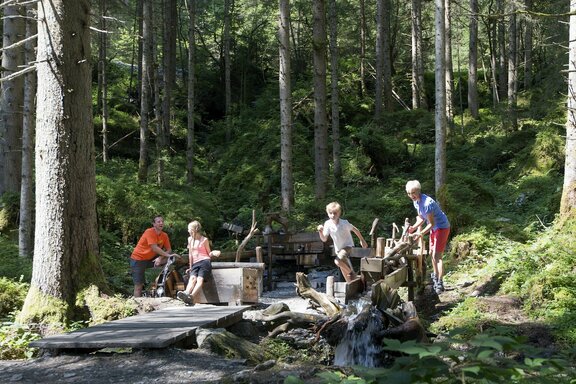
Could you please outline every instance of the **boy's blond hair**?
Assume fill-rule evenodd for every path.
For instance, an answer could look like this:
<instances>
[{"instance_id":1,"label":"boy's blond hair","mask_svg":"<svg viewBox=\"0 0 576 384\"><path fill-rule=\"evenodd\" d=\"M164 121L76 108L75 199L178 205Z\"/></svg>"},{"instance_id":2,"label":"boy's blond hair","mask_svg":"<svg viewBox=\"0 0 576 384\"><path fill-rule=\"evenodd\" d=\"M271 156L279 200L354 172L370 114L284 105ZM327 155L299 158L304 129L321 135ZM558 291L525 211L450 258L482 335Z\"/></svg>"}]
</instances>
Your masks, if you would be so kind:
<instances>
[{"instance_id":1,"label":"boy's blond hair","mask_svg":"<svg viewBox=\"0 0 576 384\"><path fill-rule=\"evenodd\" d=\"M337 202L332 202L328 204L327 203L326 210L327 213L332 212L340 212L341 214L342 210L341 205Z\"/></svg>"}]
</instances>

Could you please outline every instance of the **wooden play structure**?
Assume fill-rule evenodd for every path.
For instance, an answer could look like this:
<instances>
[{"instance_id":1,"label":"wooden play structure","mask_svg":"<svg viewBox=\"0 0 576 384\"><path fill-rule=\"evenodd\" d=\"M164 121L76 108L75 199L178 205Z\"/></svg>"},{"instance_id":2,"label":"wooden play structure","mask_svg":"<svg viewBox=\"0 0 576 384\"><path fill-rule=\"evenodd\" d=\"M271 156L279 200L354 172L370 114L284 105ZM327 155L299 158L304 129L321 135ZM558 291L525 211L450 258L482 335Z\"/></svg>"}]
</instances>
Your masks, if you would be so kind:
<instances>
[{"instance_id":1,"label":"wooden play structure","mask_svg":"<svg viewBox=\"0 0 576 384\"><path fill-rule=\"evenodd\" d=\"M375 219L370 234L372 241L372 247L368 249L354 248L351 255L352 258L360 258L360 278L347 283L334 283L333 291L334 297L342 301L346 302L374 284L383 281L394 290L402 286L408 288L408 300L413 301L416 290L424 288L426 273L425 257L427 253L424 242L421 236L414 240L414 235L408 234L409 220L406 219L401 232L396 224L392 224L392 238L375 237L375 231L379 219Z\"/></svg>"}]
</instances>

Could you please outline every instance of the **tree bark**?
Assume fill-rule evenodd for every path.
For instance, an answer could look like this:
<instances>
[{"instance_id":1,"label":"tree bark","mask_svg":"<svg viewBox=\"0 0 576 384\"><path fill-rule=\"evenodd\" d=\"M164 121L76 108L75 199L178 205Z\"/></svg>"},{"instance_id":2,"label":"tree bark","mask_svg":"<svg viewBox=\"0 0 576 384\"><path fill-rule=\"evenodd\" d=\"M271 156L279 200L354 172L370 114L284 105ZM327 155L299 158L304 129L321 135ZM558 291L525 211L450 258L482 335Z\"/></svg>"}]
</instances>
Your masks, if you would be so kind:
<instances>
[{"instance_id":1,"label":"tree bark","mask_svg":"<svg viewBox=\"0 0 576 384\"><path fill-rule=\"evenodd\" d=\"M314 100L315 104L314 111L315 155L315 198L322 199L326 196L329 167L328 162L328 132L326 110L326 27L325 0L313 0L313 54L314 72L313 76L314 90Z\"/></svg>"},{"instance_id":2,"label":"tree bark","mask_svg":"<svg viewBox=\"0 0 576 384\"><path fill-rule=\"evenodd\" d=\"M526 16L524 25L525 25L524 52L524 89L529 90L532 84L532 72L533 62L532 58L533 40L533 32L534 28L532 19ZM525 10L529 12L532 11L532 0L525 0Z\"/></svg>"},{"instance_id":3,"label":"tree bark","mask_svg":"<svg viewBox=\"0 0 576 384\"><path fill-rule=\"evenodd\" d=\"M9 80L3 80L0 84L0 196L5 192L20 193L21 184L21 164L22 156L21 152L22 140L22 116L24 79L21 75ZM2 47L10 47L2 50L0 76L4 78L20 70L24 63L24 49L23 45L10 46L18 42L24 38L25 34L24 12L25 8L16 1L3 7L3 33Z\"/></svg>"},{"instance_id":4,"label":"tree bark","mask_svg":"<svg viewBox=\"0 0 576 384\"><path fill-rule=\"evenodd\" d=\"M279 22L278 26L279 46L279 86L280 108L281 134L281 192L282 210L285 212L290 212L294 203L293 157L292 107L291 72L290 45L290 0L279 0Z\"/></svg>"},{"instance_id":5,"label":"tree bark","mask_svg":"<svg viewBox=\"0 0 576 384\"><path fill-rule=\"evenodd\" d=\"M26 322L48 323L59 328L71 318L78 291L93 283L104 289L105 282L98 254L98 231L96 215L96 199L94 141L92 117L90 50L90 2L86 0L44 0L39 3L38 63L38 93L36 157L36 216L35 251L31 284L20 318Z\"/></svg>"},{"instance_id":6,"label":"tree bark","mask_svg":"<svg viewBox=\"0 0 576 384\"><path fill-rule=\"evenodd\" d=\"M25 74L23 116L22 147L22 160L20 201L19 242L19 256L24 257L31 257L33 253L33 234L34 228L33 224L34 204L33 198L34 194L34 177L33 172L34 150L35 121L36 107L37 73L35 71ZM26 34L26 38L36 35L37 31L37 5L27 5ZM25 59L26 65L32 65L36 58L36 42L31 40L25 44Z\"/></svg>"}]
</instances>

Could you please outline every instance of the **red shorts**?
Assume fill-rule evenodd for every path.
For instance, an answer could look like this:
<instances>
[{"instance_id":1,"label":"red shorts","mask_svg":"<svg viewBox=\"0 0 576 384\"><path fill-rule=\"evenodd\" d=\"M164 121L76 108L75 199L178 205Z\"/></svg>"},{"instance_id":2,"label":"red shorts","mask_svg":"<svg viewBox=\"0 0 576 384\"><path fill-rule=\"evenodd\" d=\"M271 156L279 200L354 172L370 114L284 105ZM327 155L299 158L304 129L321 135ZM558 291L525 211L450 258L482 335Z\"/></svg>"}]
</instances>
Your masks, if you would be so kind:
<instances>
[{"instance_id":1,"label":"red shorts","mask_svg":"<svg viewBox=\"0 0 576 384\"><path fill-rule=\"evenodd\" d=\"M436 255L437 254L441 253L445 250L450 232L450 228L439 228L430 232L429 243L429 247L430 251L434 251Z\"/></svg>"}]
</instances>

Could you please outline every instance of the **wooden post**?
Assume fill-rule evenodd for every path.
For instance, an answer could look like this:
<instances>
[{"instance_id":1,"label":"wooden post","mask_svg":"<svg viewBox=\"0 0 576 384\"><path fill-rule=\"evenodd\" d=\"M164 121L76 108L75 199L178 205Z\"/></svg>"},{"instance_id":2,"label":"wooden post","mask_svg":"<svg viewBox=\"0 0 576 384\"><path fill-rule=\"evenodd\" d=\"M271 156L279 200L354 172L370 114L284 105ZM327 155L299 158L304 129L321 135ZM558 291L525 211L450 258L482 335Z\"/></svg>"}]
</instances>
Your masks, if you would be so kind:
<instances>
[{"instance_id":1,"label":"wooden post","mask_svg":"<svg viewBox=\"0 0 576 384\"><path fill-rule=\"evenodd\" d=\"M327 296L332 297L334 297L334 276L328 276L326 280L326 292Z\"/></svg>"},{"instance_id":2,"label":"wooden post","mask_svg":"<svg viewBox=\"0 0 576 384\"><path fill-rule=\"evenodd\" d=\"M273 256L272 249L273 237L273 233L272 235L271 233L267 235L267 239L268 245L267 243L268 251L268 266L267 283L268 291L270 291L273 289L272 284L272 266Z\"/></svg>"},{"instance_id":3,"label":"wooden post","mask_svg":"<svg viewBox=\"0 0 576 384\"><path fill-rule=\"evenodd\" d=\"M256 261L259 263L263 263L263 251L261 246L257 246L255 249L256 253Z\"/></svg>"},{"instance_id":4,"label":"wooden post","mask_svg":"<svg viewBox=\"0 0 576 384\"><path fill-rule=\"evenodd\" d=\"M378 257L384 257L386 239L382 237L378 237L377 240L376 248L376 252L375 256Z\"/></svg>"}]
</instances>

